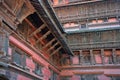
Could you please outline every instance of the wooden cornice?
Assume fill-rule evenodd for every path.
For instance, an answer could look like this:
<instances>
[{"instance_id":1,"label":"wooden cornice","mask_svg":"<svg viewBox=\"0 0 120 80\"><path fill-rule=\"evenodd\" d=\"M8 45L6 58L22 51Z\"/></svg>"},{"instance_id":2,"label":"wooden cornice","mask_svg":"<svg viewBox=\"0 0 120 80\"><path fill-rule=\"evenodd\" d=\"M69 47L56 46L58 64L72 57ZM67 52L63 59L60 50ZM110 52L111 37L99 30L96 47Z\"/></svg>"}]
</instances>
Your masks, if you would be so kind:
<instances>
[{"instance_id":1,"label":"wooden cornice","mask_svg":"<svg viewBox=\"0 0 120 80\"><path fill-rule=\"evenodd\" d=\"M78 71L72 73L76 75L77 75L90 74L103 74L105 72L103 71L83 71L77 72Z\"/></svg>"},{"instance_id":2,"label":"wooden cornice","mask_svg":"<svg viewBox=\"0 0 120 80\"><path fill-rule=\"evenodd\" d=\"M102 65L74 65L62 66L61 69L70 69L68 70L75 69L79 69L83 70L88 69L120 69L120 65L116 65L112 64L110 65L106 65L100 64Z\"/></svg>"},{"instance_id":3,"label":"wooden cornice","mask_svg":"<svg viewBox=\"0 0 120 80\"><path fill-rule=\"evenodd\" d=\"M54 8L65 7L70 6L74 6L78 5L91 3L101 1L103 0L94 0L92 1L81 1L83 2L79 1L78 1L70 3L63 4L53 5Z\"/></svg>"}]
</instances>

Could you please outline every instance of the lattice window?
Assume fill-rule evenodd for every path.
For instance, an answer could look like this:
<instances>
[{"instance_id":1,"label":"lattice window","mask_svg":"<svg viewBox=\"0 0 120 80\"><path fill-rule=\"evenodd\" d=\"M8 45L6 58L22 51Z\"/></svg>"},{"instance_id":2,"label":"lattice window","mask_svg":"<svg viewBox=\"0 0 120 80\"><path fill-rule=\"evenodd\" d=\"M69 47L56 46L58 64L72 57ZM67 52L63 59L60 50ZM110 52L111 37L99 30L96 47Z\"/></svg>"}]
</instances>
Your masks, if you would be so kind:
<instances>
[{"instance_id":1,"label":"lattice window","mask_svg":"<svg viewBox=\"0 0 120 80\"><path fill-rule=\"evenodd\" d=\"M14 64L22 68L26 66L26 55L22 52L19 50L15 50L12 55L12 59Z\"/></svg>"},{"instance_id":2,"label":"lattice window","mask_svg":"<svg viewBox=\"0 0 120 80\"><path fill-rule=\"evenodd\" d=\"M98 80L97 75L88 74L86 75L81 75L81 80Z\"/></svg>"},{"instance_id":3,"label":"lattice window","mask_svg":"<svg viewBox=\"0 0 120 80\"><path fill-rule=\"evenodd\" d=\"M114 39L113 32L111 31L105 31L107 32L102 32L102 36L101 34L102 38L103 43L105 40L105 42L112 41Z\"/></svg>"},{"instance_id":4,"label":"lattice window","mask_svg":"<svg viewBox=\"0 0 120 80\"><path fill-rule=\"evenodd\" d=\"M101 36L100 32L96 32L92 34L92 41L95 42L100 42L101 40Z\"/></svg>"},{"instance_id":5,"label":"lattice window","mask_svg":"<svg viewBox=\"0 0 120 80\"><path fill-rule=\"evenodd\" d=\"M35 66L35 68L34 73L40 76L42 75L42 69L43 67L39 64L36 62L34 62Z\"/></svg>"},{"instance_id":6,"label":"lattice window","mask_svg":"<svg viewBox=\"0 0 120 80\"><path fill-rule=\"evenodd\" d=\"M1 32L0 33L0 51L3 51L4 46L5 42L5 38L6 40L5 35L5 34Z\"/></svg>"},{"instance_id":7,"label":"lattice window","mask_svg":"<svg viewBox=\"0 0 120 80\"><path fill-rule=\"evenodd\" d=\"M9 40L6 32L5 34L1 28L0 33L0 56L6 55L8 52Z\"/></svg>"},{"instance_id":8,"label":"lattice window","mask_svg":"<svg viewBox=\"0 0 120 80\"><path fill-rule=\"evenodd\" d=\"M54 70L50 70L51 74L50 80L57 80L58 74L53 71Z\"/></svg>"}]
</instances>

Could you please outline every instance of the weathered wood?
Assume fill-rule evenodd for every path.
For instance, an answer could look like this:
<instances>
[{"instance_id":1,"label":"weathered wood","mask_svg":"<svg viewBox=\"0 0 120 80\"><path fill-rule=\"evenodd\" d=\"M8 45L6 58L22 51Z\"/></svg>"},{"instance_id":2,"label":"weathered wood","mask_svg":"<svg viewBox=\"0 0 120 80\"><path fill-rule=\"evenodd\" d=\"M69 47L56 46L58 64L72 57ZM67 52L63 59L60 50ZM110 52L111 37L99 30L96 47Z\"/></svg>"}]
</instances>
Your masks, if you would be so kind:
<instances>
[{"instance_id":1,"label":"weathered wood","mask_svg":"<svg viewBox=\"0 0 120 80\"><path fill-rule=\"evenodd\" d=\"M120 46L120 35L119 37L120 33L120 29L114 29L112 30L98 31L90 32L92 31L88 32L83 32L75 34L71 34L69 35L68 33L67 38L67 40L69 44L72 49L90 49L94 48L92 49L99 48L111 48L115 47L113 48L118 47Z\"/></svg>"},{"instance_id":2,"label":"weathered wood","mask_svg":"<svg viewBox=\"0 0 120 80\"><path fill-rule=\"evenodd\" d=\"M47 44L42 47L42 49L46 47L52 43L52 42L56 40L54 37L52 40L47 43Z\"/></svg>"},{"instance_id":3,"label":"weathered wood","mask_svg":"<svg viewBox=\"0 0 120 80\"><path fill-rule=\"evenodd\" d=\"M50 31L47 32L41 37L36 41L36 45L40 40L43 40L41 39L48 37L46 36L52 32Z\"/></svg>"},{"instance_id":4,"label":"weathered wood","mask_svg":"<svg viewBox=\"0 0 120 80\"><path fill-rule=\"evenodd\" d=\"M115 65L117 63L116 56L116 49L114 47L112 50L113 62Z\"/></svg>"},{"instance_id":5,"label":"weathered wood","mask_svg":"<svg viewBox=\"0 0 120 80\"><path fill-rule=\"evenodd\" d=\"M55 43L55 44L50 47L47 51L48 52L52 49L57 45L60 43L58 42Z\"/></svg>"},{"instance_id":6,"label":"weathered wood","mask_svg":"<svg viewBox=\"0 0 120 80\"><path fill-rule=\"evenodd\" d=\"M95 65L94 55L93 54L93 50L90 50L91 62L92 65Z\"/></svg>"},{"instance_id":7,"label":"weathered wood","mask_svg":"<svg viewBox=\"0 0 120 80\"><path fill-rule=\"evenodd\" d=\"M81 66L83 62L84 63L83 55L82 50L79 50L80 56L80 60L81 64L80 62Z\"/></svg>"},{"instance_id":8,"label":"weathered wood","mask_svg":"<svg viewBox=\"0 0 120 80\"><path fill-rule=\"evenodd\" d=\"M110 15L112 16L120 13L120 8L119 10L120 4L119 6L120 2L120 1L116 1L112 0L110 1L104 1L93 3L87 4L77 5L77 6L75 5L63 7L54 7L57 14L60 19L61 22L63 23L72 21L76 21L76 23L79 19L79 21L88 18L86 19L95 18L106 16L110 16Z\"/></svg>"},{"instance_id":9,"label":"weathered wood","mask_svg":"<svg viewBox=\"0 0 120 80\"><path fill-rule=\"evenodd\" d=\"M102 63L105 64L105 60L104 57L105 57L104 53L104 49L101 49L101 51Z\"/></svg>"},{"instance_id":10,"label":"weathered wood","mask_svg":"<svg viewBox=\"0 0 120 80\"><path fill-rule=\"evenodd\" d=\"M18 20L20 21L18 22L22 22L26 17L35 12L35 9L34 8L29 1L30 0L25 0L25 1L21 7L21 8L17 15L16 15ZM26 11L27 11L27 12L26 13Z\"/></svg>"},{"instance_id":11,"label":"weathered wood","mask_svg":"<svg viewBox=\"0 0 120 80\"><path fill-rule=\"evenodd\" d=\"M55 50L50 56L51 56L58 52L62 47L61 46Z\"/></svg>"},{"instance_id":12,"label":"weathered wood","mask_svg":"<svg viewBox=\"0 0 120 80\"><path fill-rule=\"evenodd\" d=\"M45 24L42 24L40 27L33 32L31 33L29 37L30 37L37 33L41 31L41 28L42 30L45 26Z\"/></svg>"}]
</instances>

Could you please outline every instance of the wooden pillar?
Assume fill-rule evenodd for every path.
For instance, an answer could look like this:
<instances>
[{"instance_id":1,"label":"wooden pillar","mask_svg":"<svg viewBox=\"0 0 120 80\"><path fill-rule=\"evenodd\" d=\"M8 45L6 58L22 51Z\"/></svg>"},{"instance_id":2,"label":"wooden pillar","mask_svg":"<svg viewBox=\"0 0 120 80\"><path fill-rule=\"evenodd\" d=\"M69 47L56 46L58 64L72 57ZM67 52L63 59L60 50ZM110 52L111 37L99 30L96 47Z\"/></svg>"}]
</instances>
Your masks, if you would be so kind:
<instances>
[{"instance_id":1,"label":"wooden pillar","mask_svg":"<svg viewBox=\"0 0 120 80\"><path fill-rule=\"evenodd\" d=\"M105 64L104 55L104 49L101 49L101 51L102 63Z\"/></svg>"},{"instance_id":2,"label":"wooden pillar","mask_svg":"<svg viewBox=\"0 0 120 80\"><path fill-rule=\"evenodd\" d=\"M80 65L84 64L84 62L82 50L78 51L80 52L80 63L81 61Z\"/></svg>"},{"instance_id":3,"label":"wooden pillar","mask_svg":"<svg viewBox=\"0 0 120 80\"><path fill-rule=\"evenodd\" d=\"M86 27L88 28L89 19L87 19L86 22Z\"/></svg>"},{"instance_id":4,"label":"wooden pillar","mask_svg":"<svg viewBox=\"0 0 120 80\"><path fill-rule=\"evenodd\" d=\"M93 50L90 50L90 54L91 60L91 64L94 65L95 63L93 52Z\"/></svg>"},{"instance_id":5,"label":"wooden pillar","mask_svg":"<svg viewBox=\"0 0 120 80\"><path fill-rule=\"evenodd\" d=\"M116 64L117 63L116 56L116 49L113 48L112 51L113 63Z\"/></svg>"}]
</instances>

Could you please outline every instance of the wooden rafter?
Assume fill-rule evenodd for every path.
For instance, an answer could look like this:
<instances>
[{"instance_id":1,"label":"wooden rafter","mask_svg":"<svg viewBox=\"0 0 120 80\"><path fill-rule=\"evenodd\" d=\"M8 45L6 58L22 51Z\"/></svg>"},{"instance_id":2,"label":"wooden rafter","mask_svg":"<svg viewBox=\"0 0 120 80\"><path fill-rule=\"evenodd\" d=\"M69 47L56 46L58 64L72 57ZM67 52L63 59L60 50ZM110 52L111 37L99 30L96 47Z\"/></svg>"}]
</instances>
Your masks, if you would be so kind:
<instances>
[{"instance_id":1,"label":"wooden rafter","mask_svg":"<svg viewBox=\"0 0 120 80\"><path fill-rule=\"evenodd\" d=\"M56 42L53 46L48 49L47 52L48 52L52 49L57 45L60 43L58 42Z\"/></svg>"},{"instance_id":2,"label":"wooden rafter","mask_svg":"<svg viewBox=\"0 0 120 80\"><path fill-rule=\"evenodd\" d=\"M41 31L41 28L42 30L45 26L45 24L42 25L32 33L31 32L30 37L37 33Z\"/></svg>"},{"instance_id":3,"label":"wooden rafter","mask_svg":"<svg viewBox=\"0 0 120 80\"><path fill-rule=\"evenodd\" d=\"M28 24L30 27L35 28L35 26L26 18L25 20ZM44 45L44 42L42 40L41 43L42 44ZM38 39L37 35L34 36ZM30 35L27 37L30 38Z\"/></svg>"},{"instance_id":4,"label":"wooden rafter","mask_svg":"<svg viewBox=\"0 0 120 80\"><path fill-rule=\"evenodd\" d=\"M39 38L36 42L37 43L42 40L42 39L47 37L47 35L51 33L51 31L47 31L49 32L46 32L43 36Z\"/></svg>"},{"instance_id":5,"label":"wooden rafter","mask_svg":"<svg viewBox=\"0 0 120 80\"><path fill-rule=\"evenodd\" d=\"M42 47L42 49L46 47L52 43L52 42L56 40L55 38L53 39L47 43L47 44Z\"/></svg>"},{"instance_id":6,"label":"wooden rafter","mask_svg":"<svg viewBox=\"0 0 120 80\"><path fill-rule=\"evenodd\" d=\"M54 55L55 53L59 51L62 47L61 45L60 47L55 50L50 56Z\"/></svg>"}]
</instances>

